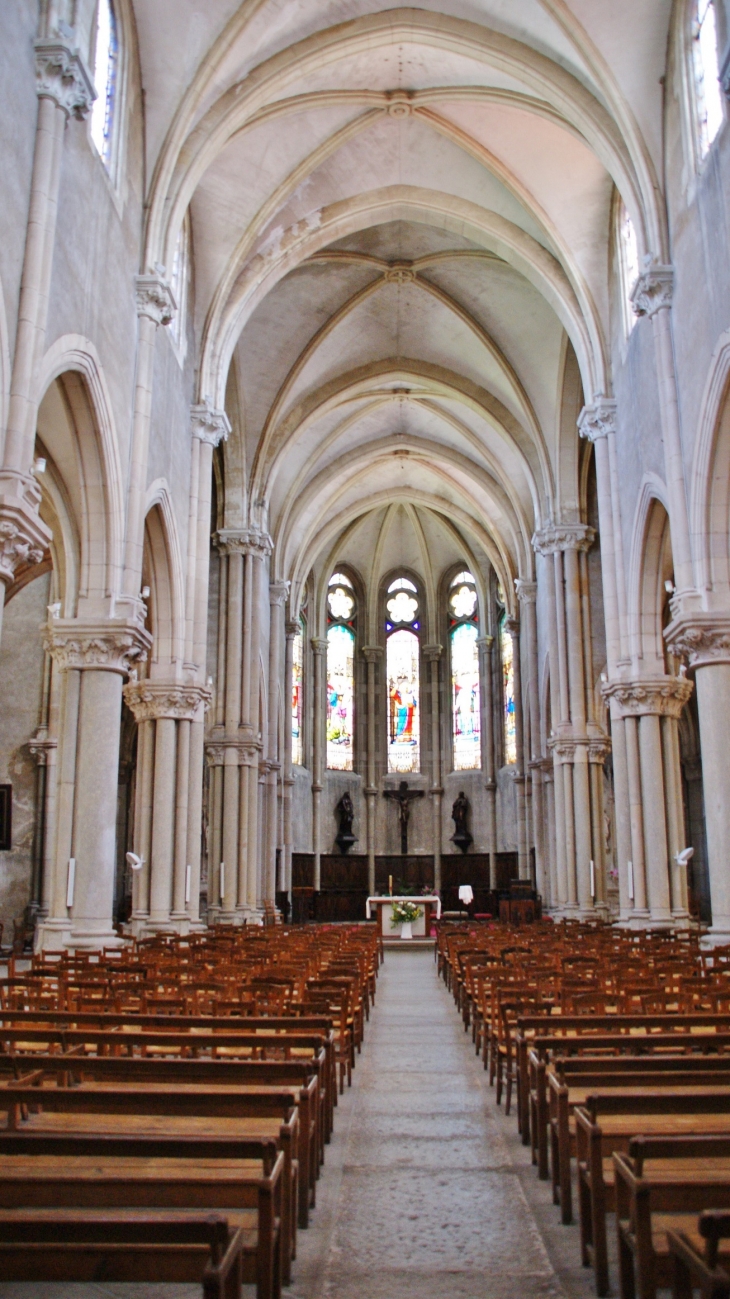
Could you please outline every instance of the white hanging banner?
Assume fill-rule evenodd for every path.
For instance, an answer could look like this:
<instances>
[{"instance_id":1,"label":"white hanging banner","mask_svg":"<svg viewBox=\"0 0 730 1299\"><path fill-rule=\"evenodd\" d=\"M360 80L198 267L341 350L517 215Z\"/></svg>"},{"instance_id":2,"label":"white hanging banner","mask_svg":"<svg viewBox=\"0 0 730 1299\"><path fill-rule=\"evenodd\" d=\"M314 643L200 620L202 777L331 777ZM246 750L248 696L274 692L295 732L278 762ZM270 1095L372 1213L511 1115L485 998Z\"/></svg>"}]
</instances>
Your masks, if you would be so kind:
<instances>
[{"instance_id":1,"label":"white hanging banner","mask_svg":"<svg viewBox=\"0 0 730 1299\"><path fill-rule=\"evenodd\" d=\"M191 866L189 863L186 867L185 898L185 902L187 905L190 901L191 877Z\"/></svg>"},{"instance_id":2,"label":"white hanging banner","mask_svg":"<svg viewBox=\"0 0 730 1299\"><path fill-rule=\"evenodd\" d=\"M628 894L629 898L633 903L634 899L634 879L633 862L629 859L627 864L628 870Z\"/></svg>"},{"instance_id":3,"label":"white hanging banner","mask_svg":"<svg viewBox=\"0 0 730 1299\"><path fill-rule=\"evenodd\" d=\"M74 858L70 858L68 862L67 887L67 891L66 902L67 908L72 908L74 901L75 880L76 862Z\"/></svg>"},{"instance_id":4,"label":"white hanging banner","mask_svg":"<svg viewBox=\"0 0 730 1299\"><path fill-rule=\"evenodd\" d=\"M223 903L225 891L225 864L222 860L220 863L220 902Z\"/></svg>"},{"instance_id":5,"label":"white hanging banner","mask_svg":"<svg viewBox=\"0 0 730 1299\"><path fill-rule=\"evenodd\" d=\"M592 899L595 900L596 893L595 888L595 870L594 861L590 859L589 867L590 865L590 890Z\"/></svg>"}]
</instances>

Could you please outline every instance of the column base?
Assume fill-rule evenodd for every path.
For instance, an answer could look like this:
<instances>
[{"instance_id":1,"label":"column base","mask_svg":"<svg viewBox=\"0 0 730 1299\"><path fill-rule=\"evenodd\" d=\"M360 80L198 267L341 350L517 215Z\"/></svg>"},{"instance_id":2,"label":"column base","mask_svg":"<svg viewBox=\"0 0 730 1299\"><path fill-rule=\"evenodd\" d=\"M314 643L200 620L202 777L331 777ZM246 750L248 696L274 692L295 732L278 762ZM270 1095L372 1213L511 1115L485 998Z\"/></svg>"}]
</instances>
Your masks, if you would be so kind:
<instances>
[{"instance_id":1,"label":"column base","mask_svg":"<svg viewBox=\"0 0 730 1299\"><path fill-rule=\"evenodd\" d=\"M700 946L706 949L710 949L717 946L730 945L730 918L723 917L723 923L716 926L713 924L700 940Z\"/></svg>"},{"instance_id":2,"label":"column base","mask_svg":"<svg viewBox=\"0 0 730 1299\"><path fill-rule=\"evenodd\" d=\"M60 951L69 948L71 944L72 923L70 919L62 920L45 919L37 928L35 940L35 952Z\"/></svg>"}]
</instances>

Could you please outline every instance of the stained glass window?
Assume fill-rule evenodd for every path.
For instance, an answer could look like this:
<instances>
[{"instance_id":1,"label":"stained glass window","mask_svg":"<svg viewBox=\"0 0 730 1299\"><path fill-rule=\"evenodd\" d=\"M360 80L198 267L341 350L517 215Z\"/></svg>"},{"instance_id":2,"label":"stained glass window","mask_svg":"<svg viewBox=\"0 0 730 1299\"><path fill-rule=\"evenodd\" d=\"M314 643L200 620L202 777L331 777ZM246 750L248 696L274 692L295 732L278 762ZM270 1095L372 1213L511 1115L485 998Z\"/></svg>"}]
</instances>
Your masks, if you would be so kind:
<instances>
[{"instance_id":1,"label":"stained glass window","mask_svg":"<svg viewBox=\"0 0 730 1299\"><path fill-rule=\"evenodd\" d=\"M388 637L386 658L388 689L388 772L411 773L420 771L419 662L419 639L412 630L400 629L391 632Z\"/></svg>"},{"instance_id":2,"label":"stained glass window","mask_svg":"<svg viewBox=\"0 0 730 1299\"><path fill-rule=\"evenodd\" d=\"M451 580L448 603L452 692L452 718L453 770L473 770L481 767L481 742L480 690L476 585L472 573L464 569Z\"/></svg>"},{"instance_id":3,"label":"stained glass window","mask_svg":"<svg viewBox=\"0 0 730 1299\"><path fill-rule=\"evenodd\" d=\"M91 137L107 170L111 168L112 158L118 55L117 22L111 0L98 0L96 39L95 44L94 79L97 97L93 104L91 116Z\"/></svg>"},{"instance_id":4,"label":"stained glass window","mask_svg":"<svg viewBox=\"0 0 730 1299\"><path fill-rule=\"evenodd\" d=\"M618 231L625 331L628 336L637 320L632 305L630 295L639 274L639 258L636 231L628 211L622 202L619 211Z\"/></svg>"},{"instance_id":5,"label":"stained glass window","mask_svg":"<svg viewBox=\"0 0 730 1299\"><path fill-rule=\"evenodd\" d=\"M327 637L326 734L327 752L327 768L348 771L353 770L354 746L354 633L347 627L336 624L329 627Z\"/></svg>"},{"instance_id":6,"label":"stained glass window","mask_svg":"<svg viewBox=\"0 0 730 1299\"><path fill-rule=\"evenodd\" d=\"M724 120L723 102L719 79L716 18L713 0L696 0L692 32L693 57L695 78L700 158L704 157L709 150Z\"/></svg>"},{"instance_id":7,"label":"stained glass window","mask_svg":"<svg viewBox=\"0 0 730 1299\"><path fill-rule=\"evenodd\" d=\"M303 761L303 738L302 729L303 707L303 666L304 628L300 622L300 632L294 637L293 645L292 688L291 711L292 743L292 762L300 766Z\"/></svg>"},{"instance_id":8,"label":"stained glass window","mask_svg":"<svg viewBox=\"0 0 730 1299\"><path fill-rule=\"evenodd\" d=\"M514 682L513 641L506 628L504 616L500 622L500 647L503 677L504 735L504 764L515 764L517 759L516 742L516 728Z\"/></svg>"},{"instance_id":9,"label":"stained glass window","mask_svg":"<svg viewBox=\"0 0 730 1299\"><path fill-rule=\"evenodd\" d=\"M184 351L186 322L186 313L190 260L190 222L187 212L177 238L170 283L171 291L177 307L170 329L175 342L179 350Z\"/></svg>"}]
</instances>

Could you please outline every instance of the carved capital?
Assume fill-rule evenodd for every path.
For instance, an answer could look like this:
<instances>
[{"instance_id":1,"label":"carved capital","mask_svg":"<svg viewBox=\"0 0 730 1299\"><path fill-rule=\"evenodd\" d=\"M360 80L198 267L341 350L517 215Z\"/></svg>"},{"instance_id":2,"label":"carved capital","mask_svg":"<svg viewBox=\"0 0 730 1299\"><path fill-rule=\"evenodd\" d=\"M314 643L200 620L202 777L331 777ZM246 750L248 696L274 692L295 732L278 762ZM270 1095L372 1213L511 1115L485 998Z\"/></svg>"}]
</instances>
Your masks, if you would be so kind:
<instances>
[{"instance_id":1,"label":"carved capital","mask_svg":"<svg viewBox=\"0 0 730 1299\"><path fill-rule=\"evenodd\" d=\"M364 660L368 663L377 664L382 660L384 651L382 647L378 646L364 646L362 649L362 653Z\"/></svg>"},{"instance_id":2,"label":"carved capital","mask_svg":"<svg viewBox=\"0 0 730 1299\"><path fill-rule=\"evenodd\" d=\"M589 740L588 747L588 758L590 763L602 765L611 751L611 741L607 735L600 737L594 737Z\"/></svg>"},{"instance_id":3,"label":"carved capital","mask_svg":"<svg viewBox=\"0 0 730 1299\"><path fill-rule=\"evenodd\" d=\"M426 662L438 662L440 659L443 652L443 647L439 644L432 645L425 645L423 648L423 655Z\"/></svg>"},{"instance_id":4,"label":"carved capital","mask_svg":"<svg viewBox=\"0 0 730 1299\"><path fill-rule=\"evenodd\" d=\"M139 682L132 682L126 685L123 692L125 702L132 712L137 722L161 719L187 720L193 721L201 704L207 707L210 702L211 691L204 686L146 680Z\"/></svg>"},{"instance_id":5,"label":"carved capital","mask_svg":"<svg viewBox=\"0 0 730 1299\"><path fill-rule=\"evenodd\" d=\"M209 766L253 766L258 768L259 762L259 755L262 747L261 741L248 740L225 740L210 742L205 745L205 755Z\"/></svg>"},{"instance_id":6,"label":"carved capital","mask_svg":"<svg viewBox=\"0 0 730 1299\"><path fill-rule=\"evenodd\" d=\"M94 669L129 674L137 664L146 660L152 641L151 635L144 627L132 622L110 620L99 624L86 623L80 620L53 618L45 627L44 646L62 669Z\"/></svg>"},{"instance_id":7,"label":"carved capital","mask_svg":"<svg viewBox=\"0 0 730 1299\"><path fill-rule=\"evenodd\" d=\"M558 552L572 549L580 551L586 551L590 549L595 538L595 530L587 525L579 524L548 524L533 535L532 542L533 548L538 554L549 555Z\"/></svg>"},{"instance_id":8,"label":"carved capital","mask_svg":"<svg viewBox=\"0 0 730 1299\"><path fill-rule=\"evenodd\" d=\"M136 275L136 307L138 316L148 318L156 325L170 325L176 310L176 304L170 288L166 281L160 275L154 274Z\"/></svg>"},{"instance_id":9,"label":"carved capital","mask_svg":"<svg viewBox=\"0 0 730 1299\"><path fill-rule=\"evenodd\" d=\"M576 757L577 743L574 739L568 739L557 736L549 738L547 742L547 746L553 756L554 762L559 763L574 762Z\"/></svg>"},{"instance_id":10,"label":"carved capital","mask_svg":"<svg viewBox=\"0 0 730 1299\"><path fill-rule=\"evenodd\" d=\"M47 766L50 756L54 753L58 746L58 741L56 737L49 737L46 727L41 727L38 731L30 740L28 744L29 751L36 761L39 766Z\"/></svg>"},{"instance_id":11,"label":"carved capital","mask_svg":"<svg viewBox=\"0 0 730 1299\"><path fill-rule=\"evenodd\" d=\"M653 317L659 310L671 307L673 292L674 272L672 266L655 263L648 266L639 276L630 294L631 303L635 314L640 317Z\"/></svg>"},{"instance_id":12,"label":"carved capital","mask_svg":"<svg viewBox=\"0 0 730 1299\"><path fill-rule=\"evenodd\" d=\"M322 655L326 654L327 648L327 640L322 638L311 638L311 645L314 655Z\"/></svg>"},{"instance_id":13,"label":"carved capital","mask_svg":"<svg viewBox=\"0 0 730 1299\"><path fill-rule=\"evenodd\" d=\"M191 406L191 422L192 436L202 442L215 448L223 440L227 440L231 430L230 422L225 411L211 407L208 402Z\"/></svg>"},{"instance_id":14,"label":"carved capital","mask_svg":"<svg viewBox=\"0 0 730 1299\"><path fill-rule=\"evenodd\" d=\"M216 543L220 552L224 554L250 554L260 559L268 557L272 553L273 547L273 542L269 534L262 530L254 528L246 529L219 529L216 535Z\"/></svg>"},{"instance_id":15,"label":"carved capital","mask_svg":"<svg viewBox=\"0 0 730 1299\"><path fill-rule=\"evenodd\" d=\"M8 586L13 582L18 569L41 562L51 539L50 531L29 502L23 498L0 495L0 580Z\"/></svg>"},{"instance_id":16,"label":"carved capital","mask_svg":"<svg viewBox=\"0 0 730 1299\"><path fill-rule=\"evenodd\" d=\"M386 283L393 283L400 284L413 283L416 279L416 273L409 262L391 264L383 274L383 278Z\"/></svg>"},{"instance_id":17,"label":"carved capital","mask_svg":"<svg viewBox=\"0 0 730 1299\"><path fill-rule=\"evenodd\" d=\"M526 581L522 579L516 579L514 584L518 598L521 603L535 603L537 596L537 583Z\"/></svg>"},{"instance_id":18,"label":"carved capital","mask_svg":"<svg viewBox=\"0 0 730 1299\"><path fill-rule=\"evenodd\" d=\"M287 620L285 624L285 631L286 639L293 639L302 633L301 623L297 620Z\"/></svg>"},{"instance_id":19,"label":"carved capital","mask_svg":"<svg viewBox=\"0 0 730 1299\"><path fill-rule=\"evenodd\" d=\"M730 616L725 614L706 612L708 613L680 615L671 622L664 632L664 637L668 647L672 653L685 659L690 667L694 668L723 663L730 663Z\"/></svg>"},{"instance_id":20,"label":"carved capital","mask_svg":"<svg viewBox=\"0 0 730 1299\"><path fill-rule=\"evenodd\" d=\"M510 615L504 619L504 626L509 635L513 637L513 639L518 639L520 632L520 623L519 619Z\"/></svg>"},{"instance_id":21,"label":"carved capital","mask_svg":"<svg viewBox=\"0 0 730 1299\"><path fill-rule=\"evenodd\" d=\"M91 77L77 49L73 50L60 39L38 39L35 43L36 75L36 90L39 98L50 98L69 116L82 120L88 113L97 95Z\"/></svg>"},{"instance_id":22,"label":"carved capital","mask_svg":"<svg viewBox=\"0 0 730 1299\"><path fill-rule=\"evenodd\" d=\"M630 682L608 682L602 686L602 693L607 702L617 706L622 716L638 716L653 715L666 716L678 718L693 689L693 683L686 678L666 676L652 680L641 680Z\"/></svg>"},{"instance_id":23,"label":"carved capital","mask_svg":"<svg viewBox=\"0 0 730 1299\"><path fill-rule=\"evenodd\" d=\"M487 635L477 639L477 645L479 649L483 649L490 654L493 649L495 638L493 635Z\"/></svg>"},{"instance_id":24,"label":"carved capital","mask_svg":"<svg viewBox=\"0 0 730 1299\"><path fill-rule=\"evenodd\" d=\"M597 393L592 404L584 406L579 416L577 423L580 436L594 443L616 432L616 402Z\"/></svg>"},{"instance_id":25,"label":"carved capital","mask_svg":"<svg viewBox=\"0 0 730 1299\"><path fill-rule=\"evenodd\" d=\"M274 582L269 584L269 600L270 606L275 606L282 607L285 603L288 596L290 585L290 581Z\"/></svg>"}]
</instances>

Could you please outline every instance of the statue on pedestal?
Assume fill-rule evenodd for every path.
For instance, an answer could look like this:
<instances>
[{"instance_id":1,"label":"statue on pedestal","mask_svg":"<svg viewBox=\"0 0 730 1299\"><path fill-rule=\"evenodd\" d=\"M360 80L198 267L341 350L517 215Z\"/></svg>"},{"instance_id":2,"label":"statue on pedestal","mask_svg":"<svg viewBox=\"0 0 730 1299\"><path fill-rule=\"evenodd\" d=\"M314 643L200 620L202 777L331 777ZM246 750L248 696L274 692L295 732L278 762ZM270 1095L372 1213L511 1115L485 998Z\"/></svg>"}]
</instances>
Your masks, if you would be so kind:
<instances>
[{"instance_id":1,"label":"statue on pedestal","mask_svg":"<svg viewBox=\"0 0 730 1299\"><path fill-rule=\"evenodd\" d=\"M462 853L466 852L474 840L467 826L467 819L469 811L469 803L464 792L460 791L458 796L453 804L451 816L455 824L455 833L450 837Z\"/></svg>"},{"instance_id":2,"label":"statue on pedestal","mask_svg":"<svg viewBox=\"0 0 730 1299\"><path fill-rule=\"evenodd\" d=\"M342 796L335 809L339 819L339 827L335 842L341 853L346 854L357 840L353 832L354 808L350 794L346 791Z\"/></svg>"}]
</instances>

